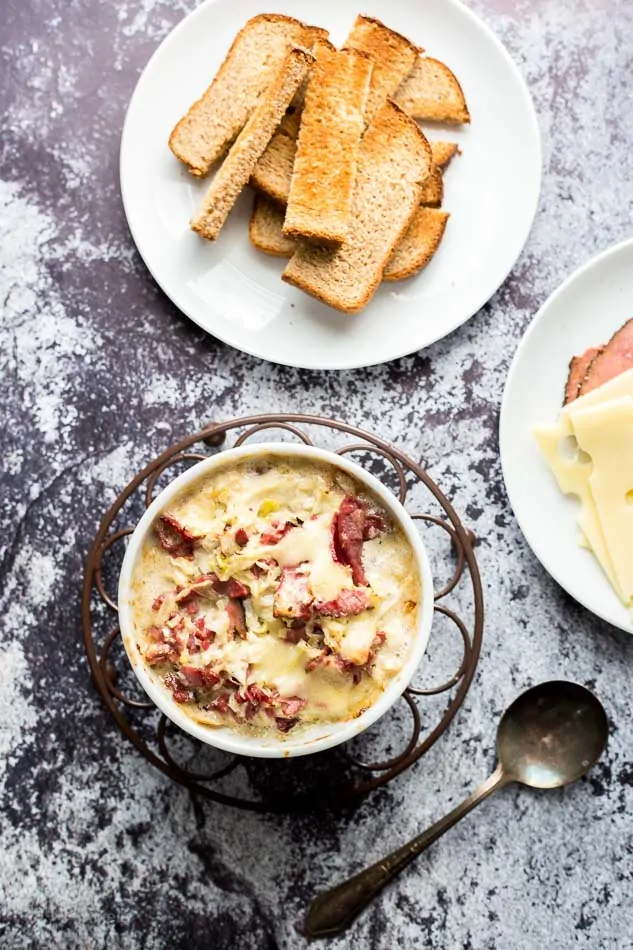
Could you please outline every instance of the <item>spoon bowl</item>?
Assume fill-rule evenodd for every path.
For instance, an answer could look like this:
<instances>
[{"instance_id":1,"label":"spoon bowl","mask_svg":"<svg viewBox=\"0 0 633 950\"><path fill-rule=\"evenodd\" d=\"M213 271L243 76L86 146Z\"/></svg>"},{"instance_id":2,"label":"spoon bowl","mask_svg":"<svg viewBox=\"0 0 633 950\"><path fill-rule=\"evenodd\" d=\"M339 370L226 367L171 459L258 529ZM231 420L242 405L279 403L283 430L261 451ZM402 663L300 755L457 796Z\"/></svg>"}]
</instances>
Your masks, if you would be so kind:
<instances>
[{"instance_id":1,"label":"spoon bowl","mask_svg":"<svg viewBox=\"0 0 633 950\"><path fill-rule=\"evenodd\" d=\"M561 681L552 681L537 685L519 696L506 711L500 723L497 738L497 751L501 768L510 779L533 788L546 789L561 787L577 780L595 764L604 750L608 735L608 720L602 704L589 690L578 684Z\"/></svg>"}]
</instances>

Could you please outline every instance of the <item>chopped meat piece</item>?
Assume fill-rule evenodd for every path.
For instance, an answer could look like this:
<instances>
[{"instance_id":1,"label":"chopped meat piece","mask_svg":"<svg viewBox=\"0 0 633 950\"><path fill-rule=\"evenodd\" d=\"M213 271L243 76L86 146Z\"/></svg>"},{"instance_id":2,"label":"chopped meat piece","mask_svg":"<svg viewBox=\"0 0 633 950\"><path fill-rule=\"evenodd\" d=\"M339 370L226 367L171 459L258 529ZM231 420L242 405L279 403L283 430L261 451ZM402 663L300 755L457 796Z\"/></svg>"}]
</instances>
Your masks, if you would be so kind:
<instances>
[{"instance_id":1,"label":"chopped meat piece","mask_svg":"<svg viewBox=\"0 0 633 950\"><path fill-rule=\"evenodd\" d=\"M605 346L601 348L589 365L584 379L580 387L578 395L583 395L593 390L608 381L633 367L633 317L619 329Z\"/></svg>"},{"instance_id":2,"label":"chopped meat piece","mask_svg":"<svg viewBox=\"0 0 633 950\"><path fill-rule=\"evenodd\" d=\"M179 633L183 629L185 622L185 617L181 614L174 612L170 616L165 625L168 629L172 630L173 634Z\"/></svg>"},{"instance_id":3,"label":"chopped meat piece","mask_svg":"<svg viewBox=\"0 0 633 950\"><path fill-rule=\"evenodd\" d=\"M307 704L306 700L299 697L293 697L281 700L280 705L281 711L284 717L291 718L295 717Z\"/></svg>"},{"instance_id":4,"label":"chopped meat piece","mask_svg":"<svg viewBox=\"0 0 633 950\"><path fill-rule=\"evenodd\" d=\"M281 617L304 620L310 616L310 608L313 601L313 596L310 590L308 576L301 571L300 565L283 568L281 580L275 594L273 612L275 617Z\"/></svg>"},{"instance_id":5,"label":"chopped meat piece","mask_svg":"<svg viewBox=\"0 0 633 950\"><path fill-rule=\"evenodd\" d=\"M241 600L233 599L229 599L226 609L229 619L229 636L237 636L241 638L245 637L247 632L244 607Z\"/></svg>"},{"instance_id":6,"label":"chopped meat piece","mask_svg":"<svg viewBox=\"0 0 633 950\"><path fill-rule=\"evenodd\" d=\"M336 560L351 567L354 583L360 586L367 586L367 580L364 573L362 562L362 548L366 515L365 506L357 499L351 496L346 496L343 500L333 522L333 547Z\"/></svg>"},{"instance_id":7,"label":"chopped meat piece","mask_svg":"<svg viewBox=\"0 0 633 950\"><path fill-rule=\"evenodd\" d=\"M281 732L286 733L292 729L296 725L299 720L295 718L291 719L286 719L278 717L275 717L275 720L277 727Z\"/></svg>"},{"instance_id":8,"label":"chopped meat piece","mask_svg":"<svg viewBox=\"0 0 633 950\"><path fill-rule=\"evenodd\" d=\"M151 608L154 611L158 611L162 605L165 599L166 595L163 593L156 597L152 603Z\"/></svg>"},{"instance_id":9,"label":"chopped meat piece","mask_svg":"<svg viewBox=\"0 0 633 950\"><path fill-rule=\"evenodd\" d=\"M319 666L323 664L332 651L329 647L325 647L319 654L307 661L304 668L306 672L311 672Z\"/></svg>"},{"instance_id":10,"label":"chopped meat piece","mask_svg":"<svg viewBox=\"0 0 633 950\"><path fill-rule=\"evenodd\" d=\"M191 666L182 666L181 673L185 680L188 686L204 688L209 689L215 687L221 680L220 674L210 669L203 669Z\"/></svg>"},{"instance_id":11,"label":"chopped meat piece","mask_svg":"<svg viewBox=\"0 0 633 950\"><path fill-rule=\"evenodd\" d=\"M273 522L271 530L262 533L260 539L262 544L267 545L275 545L293 528L297 526L291 522L286 522L281 525L277 522Z\"/></svg>"},{"instance_id":12,"label":"chopped meat piece","mask_svg":"<svg viewBox=\"0 0 633 950\"><path fill-rule=\"evenodd\" d=\"M186 613L191 616L195 616L198 612L199 608L199 603L194 597L187 602L186 607Z\"/></svg>"},{"instance_id":13,"label":"chopped meat piece","mask_svg":"<svg viewBox=\"0 0 633 950\"><path fill-rule=\"evenodd\" d=\"M306 628L303 623L294 621L291 626L286 629L284 637L285 641L289 643L295 644L299 643L305 634Z\"/></svg>"},{"instance_id":14,"label":"chopped meat piece","mask_svg":"<svg viewBox=\"0 0 633 950\"><path fill-rule=\"evenodd\" d=\"M600 352L599 348L590 348L581 355L573 357L569 365L569 372L565 388L564 401L564 406L579 396L578 395L588 369L593 360Z\"/></svg>"},{"instance_id":15,"label":"chopped meat piece","mask_svg":"<svg viewBox=\"0 0 633 950\"><path fill-rule=\"evenodd\" d=\"M239 547L244 547L248 542L249 538L248 534L244 528L241 527L236 530L235 535L235 540Z\"/></svg>"},{"instance_id":16,"label":"chopped meat piece","mask_svg":"<svg viewBox=\"0 0 633 950\"><path fill-rule=\"evenodd\" d=\"M159 519L156 529L160 545L170 554L174 557L193 558L194 543L204 536L194 534L178 522L172 515L164 514Z\"/></svg>"},{"instance_id":17,"label":"chopped meat piece","mask_svg":"<svg viewBox=\"0 0 633 950\"><path fill-rule=\"evenodd\" d=\"M387 525L383 517L377 513L371 512L366 512L365 521L363 531L363 541L373 540L386 531Z\"/></svg>"},{"instance_id":18,"label":"chopped meat piece","mask_svg":"<svg viewBox=\"0 0 633 950\"><path fill-rule=\"evenodd\" d=\"M335 599L325 602L318 602L314 604L314 610L323 616L339 618L344 617L355 616L361 613L368 608L369 602L369 597L366 589L342 589Z\"/></svg>"},{"instance_id":19,"label":"chopped meat piece","mask_svg":"<svg viewBox=\"0 0 633 950\"><path fill-rule=\"evenodd\" d=\"M258 705L261 703L269 702L270 698L268 693L256 684L250 684L244 691L244 696L248 702L254 705Z\"/></svg>"},{"instance_id":20,"label":"chopped meat piece","mask_svg":"<svg viewBox=\"0 0 633 950\"><path fill-rule=\"evenodd\" d=\"M220 694L210 702L202 707L206 710L214 710L223 713L230 709L229 702L230 695L226 692Z\"/></svg>"},{"instance_id":21,"label":"chopped meat piece","mask_svg":"<svg viewBox=\"0 0 633 950\"><path fill-rule=\"evenodd\" d=\"M165 638L163 634L163 628L153 625L146 629L146 635L152 640L156 643L160 643L164 642Z\"/></svg>"},{"instance_id":22,"label":"chopped meat piece","mask_svg":"<svg viewBox=\"0 0 633 950\"><path fill-rule=\"evenodd\" d=\"M200 649L204 651L214 640L217 633L206 626L205 617L201 617L194 620L194 625L197 629L200 640Z\"/></svg>"},{"instance_id":23,"label":"chopped meat piece","mask_svg":"<svg viewBox=\"0 0 633 950\"><path fill-rule=\"evenodd\" d=\"M168 643L158 643L150 645L144 654L146 662L151 666L176 659L177 655L172 645Z\"/></svg>"},{"instance_id":24,"label":"chopped meat piece","mask_svg":"<svg viewBox=\"0 0 633 950\"><path fill-rule=\"evenodd\" d=\"M374 663L377 654L380 648L386 640L386 633L383 631L378 631L375 636L372 642L365 665L366 667L370 667Z\"/></svg>"},{"instance_id":25,"label":"chopped meat piece","mask_svg":"<svg viewBox=\"0 0 633 950\"><path fill-rule=\"evenodd\" d=\"M266 570L277 566L277 561L274 559L265 559L267 560L260 561L251 566L251 572L257 579L266 573Z\"/></svg>"},{"instance_id":26,"label":"chopped meat piece","mask_svg":"<svg viewBox=\"0 0 633 950\"><path fill-rule=\"evenodd\" d=\"M242 599L250 595L250 590L246 585L232 577L227 581L222 581L214 572L209 574L201 575L193 579L189 586L181 590L176 597L176 602L181 604L186 602L197 593L210 588L217 594L221 596L226 596L236 599Z\"/></svg>"},{"instance_id":27,"label":"chopped meat piece","mask_svg":"<svg viewBox=\"0 0 633 950\"><path fill-rule=\"evenodd\" d=\"M243 599L250 596L250 589L243 583L233 578L231 578L226 584L226 594L233 599Z\"/></svg>"},{"instance_id":28,"label":"chopped meat piece","mask_svg":"<svg viewBox=\"0 0 633 950\"><path fill-rule=\"evenodd\" d=\"M171 691L175 702L180 703L186 703L195 701L195 695L192 690L187 688L177 674L171 673L164 678L164 683Z\"/></svg>"},{"instance_id":29,"label":"chopped meat piece","mask_svg":"<svg viewBox=\"0 0 633 950\"><path fill-rule=\"evenodd\" d=\"M346 660L338 654L332 654L328 659L328 663L338 669L342 673L347 674L351 673L354 674L358 668L357 665L348 660Z\"/></svg>"},{"instance_id":30,"label":"chopped meat piece","mask_svg":"<svg viewBox=\"0 0 633 950\"><path fill-rule=\"evenodd\" d=\"M186 648L190 655L193 655L200 652L200 645L194 634L190 634L187 640Z\"/></svg>"}]
</instances>

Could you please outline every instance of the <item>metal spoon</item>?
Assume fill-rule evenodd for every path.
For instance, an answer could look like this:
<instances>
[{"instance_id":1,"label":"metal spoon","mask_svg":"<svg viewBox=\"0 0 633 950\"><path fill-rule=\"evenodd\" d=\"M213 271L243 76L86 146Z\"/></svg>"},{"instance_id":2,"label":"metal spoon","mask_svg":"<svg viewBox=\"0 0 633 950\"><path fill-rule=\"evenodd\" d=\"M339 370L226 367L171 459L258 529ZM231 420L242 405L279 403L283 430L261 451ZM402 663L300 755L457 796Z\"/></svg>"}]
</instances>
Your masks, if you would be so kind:
<instances>
[{"instance_id":1,"label":"metal spoon","mask_svg":"<svg viewBox=\"0 0 633 950\"><path fill-rule=\"evenodd\" d=\"M552 681L535 686L518 697L506 711L499 725L497 736L498 765L493 774L461 804L424 832L385 858L334 888L319 895L309 907L303 932L310 938L334 935L346 929L363 909L415 858L489 795L506 785L515 782L537 789L551 789L569 784L584 775L597 761L605 748L608 732L608 721L603 706L589 690L572 682Z\"/></svg>"}]
</instances>

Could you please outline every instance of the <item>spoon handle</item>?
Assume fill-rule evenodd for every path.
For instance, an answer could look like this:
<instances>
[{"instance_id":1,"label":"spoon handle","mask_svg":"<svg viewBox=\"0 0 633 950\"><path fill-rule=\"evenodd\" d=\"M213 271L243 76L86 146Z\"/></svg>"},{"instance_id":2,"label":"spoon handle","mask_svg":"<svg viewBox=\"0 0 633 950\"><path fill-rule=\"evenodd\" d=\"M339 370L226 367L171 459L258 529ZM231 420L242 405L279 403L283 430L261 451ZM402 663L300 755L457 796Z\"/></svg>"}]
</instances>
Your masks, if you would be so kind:
<instances>
[{"instance_id":1,"label":"spoon handle","mask_svg":"<svg viewBox=\"0 0 633 950\"><path fill-rule=\"evenodd\" d=\"M499 765L493 774L463 802L425 831L386 857L335 887L320 894L309 907L303 931L310 938L334 935L344 931L381 890L403 870L407 865L478 804L495 791L512 781Z\"/></svg>"}]
</instances>

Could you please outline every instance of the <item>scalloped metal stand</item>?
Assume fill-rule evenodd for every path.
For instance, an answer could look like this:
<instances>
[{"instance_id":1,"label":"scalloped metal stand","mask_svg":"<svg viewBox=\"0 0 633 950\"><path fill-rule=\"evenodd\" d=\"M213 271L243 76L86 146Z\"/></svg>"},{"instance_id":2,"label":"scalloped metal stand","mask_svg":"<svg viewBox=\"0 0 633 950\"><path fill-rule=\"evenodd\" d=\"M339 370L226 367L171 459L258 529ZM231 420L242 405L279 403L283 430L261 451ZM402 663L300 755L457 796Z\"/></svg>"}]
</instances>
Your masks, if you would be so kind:
<instances>
[{"instance_id":1,"label":"scalloped metal stand","mask_svg":"<svg viewBox=\"0 0 633 950\"><path fill-rule=\"evenodd\" d=\"M196 794L218 802L263 812L288 812L347 804L390 782L424 755L446 730L465 698L478 664L483 631L483 601L481 581L473 549L475 538L463 525L446 497L423 469L397 449L365 431L337 421L309 415L268 414L211 425L168 448L130 482L104 516L87 558L82 599L82 619L85 647L95 685L120 730L152 765ZM133 530L133 526L115 527L125 505L140 493L145 507L151 503L159 477L171 466L196 463L224 445L227 433L241 430L232 445L237 446L269 429L283 430L307 444L314 444L301 426L351 435L356 441L337 450L338 454L363 453L390 465L397 475L399 500L405 505L410 492L409 481L423 485L443 510L445 518L414 511L411 516L446 531L457 559L450 581L435 594L435 610L455 624L464 644L461 662L453 676L443 684L425 689L410 686L401 697L411 715L411 736L403 750L385 761L365 762L349 752L350 743L317 755L285 760L262 760L217 753L219 763L208 770L195 770L177 761L168 747L168 736L202 747L171 724L149 700L130 697L117 687L119 676L111 648L121 638L118 625L111 626L118 607L104 584L103 569L108 555ZM455 611L441 603L468 576L473 617L470 627ZM436 723L427 725L430 712L423 699L442 693L450 695L446 706ZM128 665L121 649L120 663ZM204 745L204 751L212 755L215 751ZM189 451L198 443L202 451Z\"/></svg>"}]
</instances>

